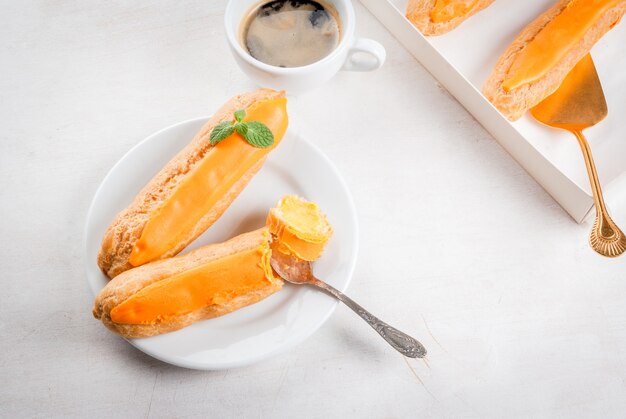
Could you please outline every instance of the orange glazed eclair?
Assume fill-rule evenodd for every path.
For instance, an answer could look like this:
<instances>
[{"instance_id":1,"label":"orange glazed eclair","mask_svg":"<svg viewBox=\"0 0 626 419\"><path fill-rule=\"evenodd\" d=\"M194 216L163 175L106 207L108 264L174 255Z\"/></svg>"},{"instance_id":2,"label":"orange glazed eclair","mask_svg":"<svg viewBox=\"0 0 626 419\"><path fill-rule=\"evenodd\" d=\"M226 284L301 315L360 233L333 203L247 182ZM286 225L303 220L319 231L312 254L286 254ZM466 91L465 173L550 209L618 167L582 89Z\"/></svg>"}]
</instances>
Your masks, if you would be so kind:
<instances>
[{"instance_id":1,"label":"orange glazed eclair","mask_svg":"<svg viewBox=\"0 0 626 419\"><path fill-rule=\"evenodd\" d=\"M590 50L603 35L618 23L626 11L626 0L561 0L527 26L504 52L498 60L491 74L484 84L483 93L509 120L517 120L527 111L558 89L563 80L571 70Z\"/></svg>"},{"instance_id":2,"label":"orange glazed eclair","mask_svg":"<svg viewBox=\"0 0 626 419\"><path fill-rule=\"evenodd\" d=\"M485 8L496 0L409 0L407 7L406 16L420 31L424 35L440 35L448 32L455 28L471 16Z\"/></svg>"},{"instance_id":3,"label":"orange glazed eclair","mask_svg":"<svg viewBox=\"0 0 626 419\"><path fill-rule=\"evenodd\" d=\"M264 228L240 235L223 243L208 245L182 256L159 260L124 272L113 279L100 291L94 302L93 315L111 330L127 338L148 337L177 330L198 321L220 316L256 302L281 289L283 281L274 275L270 265L270 233Z\"/></svg>"},{"instance_id":4,"label":"orange glazed eclair","mask_svg":"<svg viewBox=\"0 0 626 419\"><path fill-rule=\"evenodd\" d=\"M105 233L98 257L98 263L103 272L111 278L131 268L163 258L174 256L201 234L218 219L263 165L269 152L279 144L287 128L288 118L284 93L266 89L259 90L234 97L216 112L189 144L161 169L159 173L142 189L131 204L117 215ZM250 144L236 131L215 145L211 143L210 134L220 122L233 120L234 111L245 109L245 121L256 121L265 124L273 134L274 143L265 149Z\"/></svg>"}]
</instances>

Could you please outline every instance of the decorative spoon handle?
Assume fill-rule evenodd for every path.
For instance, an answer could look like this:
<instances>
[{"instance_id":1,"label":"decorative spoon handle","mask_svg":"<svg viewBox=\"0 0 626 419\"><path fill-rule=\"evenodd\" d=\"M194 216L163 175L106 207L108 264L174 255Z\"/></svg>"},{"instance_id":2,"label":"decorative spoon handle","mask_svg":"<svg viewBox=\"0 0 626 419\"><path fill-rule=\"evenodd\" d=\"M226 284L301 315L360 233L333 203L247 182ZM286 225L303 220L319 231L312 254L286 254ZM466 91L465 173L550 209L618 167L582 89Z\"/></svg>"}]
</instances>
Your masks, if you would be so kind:
<instances>
[{"instance_id":1,"label":"decorative spoon handle","mask_svg":"<svg viewBox=\"0 0 626 419\"><path fill-rule=\"evenodd\" d=\"M593 194L596 210L596 217L589 239L591 247L598 253L604 256L611 257L615 257L620 255L626 251L626 236L613 221L609 215L605 205L598 176L589 145L581 131L577 130L571 130L578 140L583 154Z\"/></svg>"},{"instance_id":2,"label":"decorative spoon handle","mask_svg":"<svg viewBox=\"0 0 626 419\"><path fill-rule=\"evenodd\" d=\"M313 279L307 283L318 287L337 298L345 304L361 317L389 343L393 347L405 356L412 358L423 358L426 354L426 350L420 342L408 335L398 330L377 318L350 298L330 285L318 279Z\"/></svg>"}]
</instances>

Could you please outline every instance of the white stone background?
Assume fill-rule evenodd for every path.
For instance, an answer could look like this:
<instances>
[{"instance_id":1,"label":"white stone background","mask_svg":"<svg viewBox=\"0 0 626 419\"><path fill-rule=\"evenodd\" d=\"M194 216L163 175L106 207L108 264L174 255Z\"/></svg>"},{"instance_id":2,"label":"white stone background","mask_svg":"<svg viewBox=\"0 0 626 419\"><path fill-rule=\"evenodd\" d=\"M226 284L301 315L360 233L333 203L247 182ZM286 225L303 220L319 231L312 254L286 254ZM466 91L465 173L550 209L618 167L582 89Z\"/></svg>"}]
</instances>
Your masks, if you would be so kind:
<instances>
[{"instance_id":1,"label":"white stone background","mask_svg":"<svg viewBox=\"0 0 626 419\"><path fill-rule=\"evenodd\" d=\"M611 260L594 255L586 241L591 222L578 225L508 156L481 126L423 69L361 4L356 2L357 34L379 40L388 50L388 62L375 73L341 73L321 89L290 101L292 128L321 147L343 173L358 208L361 237L359 261L348 293L383 319L419 338L429 349L428 360L407 360L395 352L347 308L340 305L328 322L305 343L274 359L243 369L214 372L194 371L174 367L148 357L102 327L91 316L92 295L84 278L83 227L89 202L106 172L134 144L159 129L188 118L209 114L230 96L254 87L233 63L223 35L222 16L226 1L50 1L0 2L0 261L2 266L0 304L0 417L52 417L377 418L544 418L625 417L626 406L626 258ZM608 196L615 220L626 226L626 193L622 189Z\"/></svg>"}]
</instances>

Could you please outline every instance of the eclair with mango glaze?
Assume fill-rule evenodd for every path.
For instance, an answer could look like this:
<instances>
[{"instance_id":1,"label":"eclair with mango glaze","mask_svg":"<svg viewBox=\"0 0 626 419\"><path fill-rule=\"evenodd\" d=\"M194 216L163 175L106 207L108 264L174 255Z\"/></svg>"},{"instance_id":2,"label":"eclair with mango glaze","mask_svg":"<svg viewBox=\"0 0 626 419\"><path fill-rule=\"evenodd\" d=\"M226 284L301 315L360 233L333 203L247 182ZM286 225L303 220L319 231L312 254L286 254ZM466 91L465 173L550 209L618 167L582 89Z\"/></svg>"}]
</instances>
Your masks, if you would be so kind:
<instances>
[{"instance_id":1,"label":"eclair with mango glaze","mask_svg":"<svg viewBox=\"0 0 626 419\"><path fill-rule=\"evenodd\" d=\"M492 73L484 84L483 93L504 116L511 120L517 120L528 110L556 91L569 72L590 50L603 35L618 23L626 11L626 0L561 0L529 24L516 38L499 58ZM619 72L624 69L614 69Z\"/></svg>"},{"instance_id":2,"label":"eclair with mango glaze","mask_svg":"<svg viewBox=\"0 0 626 419\"><path fill-rule=\"evenodd\" d=\"M188 145L166 164L140 192L129 206L118 214L105 232L98 258L98 264L103 272L111 278L131 268L160 259L174 256L201 234L219 218L262 166L269 152L279 144L287 128L288 118L284 93L266 89L259 90L234 97L215 113ZM233 120L235 111L245 109L245 121L255 121L263 123L272 131L274 143L266 148L255 147L249 143L236 131L215 145L211 144L210 138L211 132L220 122Z\"/></svg>"},{"instance_id":3,"label":"eclair with mango glaze","mask_svg":"<svg viewBox=\"0 0 626 419\"><path fill-rule=\"evenodd\" d=\"M406 16L421 33L427 36L445 34L458 26L467 19L488 6L496 0L409 0L407 7Z\"/></svg>"},{"instance_id":4,"label":"eclair with mango glaze","mask_svg":"<svg viewBox=\"0 0 626 419\"><path fill-rule=\"evenodd\" d=\"M111 330L127 338L147 337L174 331L199 321L223 315L261 300L279 290L284 282L274 275L270 266L270 235L266 227L258 230L240 235L223 243L208 245L181 256L155 261L124 272L114 278L100 291L94 302L93 315Z\"/></svg>"}]
</instances>

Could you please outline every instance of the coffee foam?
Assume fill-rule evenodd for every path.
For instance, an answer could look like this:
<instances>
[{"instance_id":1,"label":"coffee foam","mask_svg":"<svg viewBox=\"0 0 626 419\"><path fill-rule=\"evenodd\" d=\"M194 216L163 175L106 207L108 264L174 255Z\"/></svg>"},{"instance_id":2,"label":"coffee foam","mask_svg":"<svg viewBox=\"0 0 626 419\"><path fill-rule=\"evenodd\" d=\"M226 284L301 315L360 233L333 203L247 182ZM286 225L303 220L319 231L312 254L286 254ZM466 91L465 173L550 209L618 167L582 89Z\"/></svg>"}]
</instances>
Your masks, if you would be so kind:
<instances>
[{"instance_id":1,"label":"coffee foam","mask_svg":"<svg viewBox=\"0 0 626 419\"><path fill-rule=\"evenodd\" d=\"M251 56L267 64L283 67L298 67L313 63L325 57L336 48L339 43L341 35L341 27L338 15L333 7L318 1L296 0L275 0L256 7L251 13L243 26L242 43Z\"/></svg>"}]
</instances>

